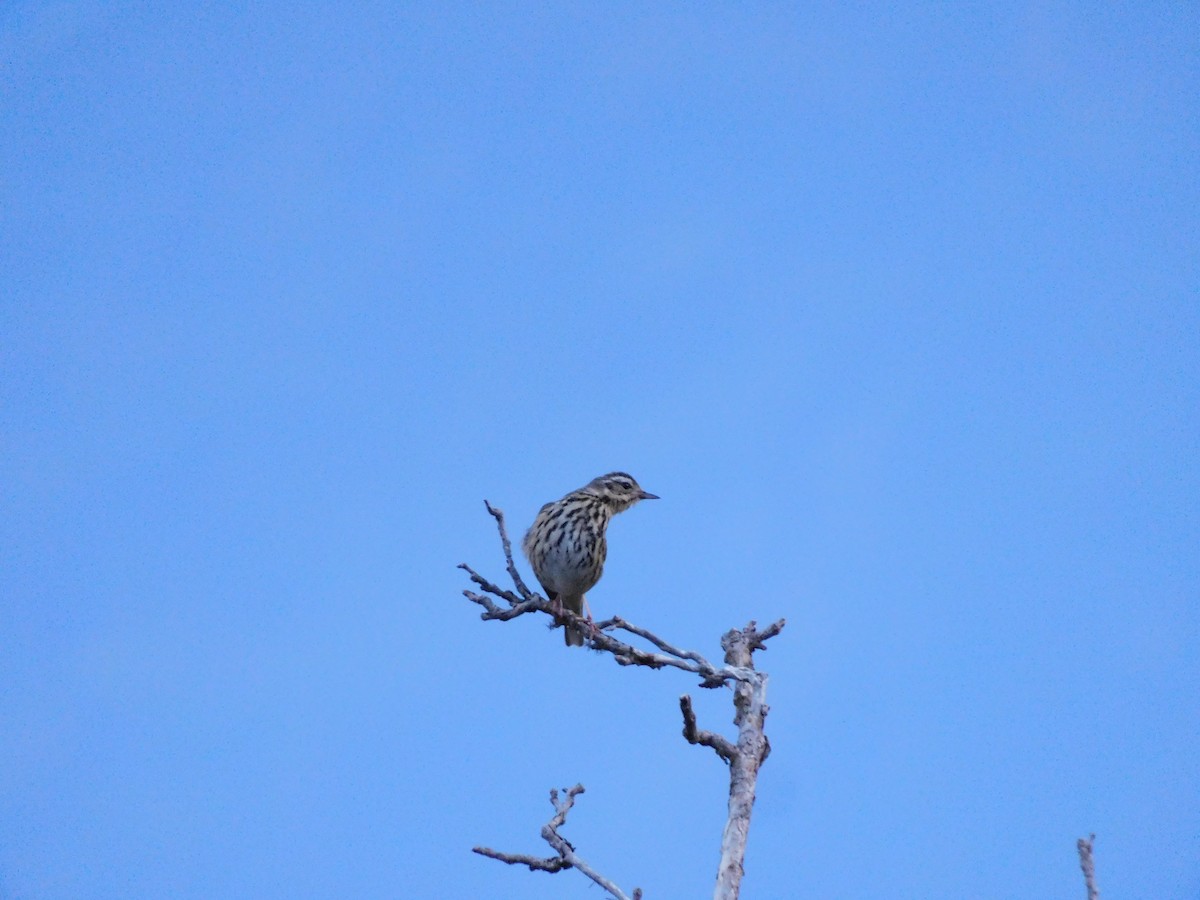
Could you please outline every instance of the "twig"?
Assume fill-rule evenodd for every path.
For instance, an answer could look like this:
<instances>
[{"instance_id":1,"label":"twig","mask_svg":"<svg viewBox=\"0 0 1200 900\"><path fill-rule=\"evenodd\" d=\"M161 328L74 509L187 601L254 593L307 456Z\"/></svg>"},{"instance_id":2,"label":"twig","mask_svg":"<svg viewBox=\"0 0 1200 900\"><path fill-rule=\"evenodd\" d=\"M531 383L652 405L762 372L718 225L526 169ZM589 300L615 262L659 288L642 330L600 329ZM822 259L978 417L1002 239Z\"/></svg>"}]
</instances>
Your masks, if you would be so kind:
<instances>
[{"instance_id":1,"label":"twig","mask_svg":"<svg viewBox=\"0 0 1200 900\"><path fill-rule=\"evenodd\" d=\"M705 665L710 665L705 658L696 652L677 648L645 629L635 625L618 616L615 616L601 625L601 627L610 625L641 637L653 643L664 652L681 659L689 659Z\"/></svg>"},{"instance_id":2,"label":"twig","mask_svg":"<svg viewBox=\"0 0 1200 900\"><path fill-rule=\"evenodd\" d=\"M564 825L567 814L574 805L575 797L585 792L583 785L579 784L565 790L565 797L560 800L558 789L550 789L550 799L556 813L541 830L541 835L559 855L555 857L540 858L525 854L511 854L484 847L476 847L472 850L478 854L510 864L525 865L532 871L556 872L571 868L575 868L610 894L616 900L640 900L642 893L640 888L634 890L632 898L604 876L597 872L576 854L573 846L557 832Z\"/></svg>"},{"instance_id":3,"label":"twig","mask_svg":"<svg viewBox=\"0 0 1200 900\"><path fill-rule=\"evenodd\" d=\"M506 561L506 568L515 585L523 598L529 599L533 594L524 583L514 563L510 541L507 535L502 511L494 507L485 499L485 506L489 512L496 520Z\"/></svg>"},{"instance_id":4,"label":"twig","mask_svg":"<svg viewBox=\"0 0 1200 900\"><path fill-rule=\"evenodd\" d=\"M1081 838L1077 840L1077 848L1080 859L1080 864L1084 875L1088 900L1099 900L1100 894L1095 879L1095 873L1093 855L1093 845L1095 838L1095 834L1091 834L1088 838Z\"/></svg>"},{"instance_id":5,"label":"twig","mask_svg":"<svg viewBox=\"0 0 1200 900\"><path fill-rule=\"evenodd\" d=\"M543 871L554 873L572 866L561 857L540 858L524 854L512 854L499 851L486 847L478 846L472 849L477 854L509 864L516 864L525 865L532 871Z\"/></svg>"},{"instance_id":6,"label":"twig","mask_svg":"<svg viewBox=\"0 0 1200 900\"><path fill-rule=\"evenodd\" d=\"M736 750L730 742L722 736L706 730L697 729L697 722L690 696L685 694L680 697L680 706L684 721L683 736L690 744L708 746L714 750L727 764L731 763Z\"/></svg>"},{"instance_id":7,"label":"twig","mask_svg":"<svg viewBox=\"0 0 1200 900\"><path fill-rule=\"evenodd\" d=\"M533 596L522 598L505 589L501 588L477 573L467 564L463 563L458 566L469 574L473 582L481 587L486 591L505 600L514 606L537 598Z\"/></svg>"}]
</instances>

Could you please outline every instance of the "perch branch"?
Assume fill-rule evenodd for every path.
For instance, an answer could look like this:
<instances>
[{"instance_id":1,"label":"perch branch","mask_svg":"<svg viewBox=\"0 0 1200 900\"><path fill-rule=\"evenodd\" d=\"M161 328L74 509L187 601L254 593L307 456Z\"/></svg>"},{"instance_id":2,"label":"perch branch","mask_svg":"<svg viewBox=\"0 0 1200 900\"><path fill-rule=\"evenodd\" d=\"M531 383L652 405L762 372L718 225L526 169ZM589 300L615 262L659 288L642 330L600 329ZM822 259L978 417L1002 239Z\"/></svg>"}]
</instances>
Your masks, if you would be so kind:
<instances>
[{"instance_id":1,"label":"perch branch","mask_svg":"<svg viewBox=\"0 0 1200 900\"><path fill-rule=\"evenodd\" d=\"M561 800L558 789L550 789L550 799L556 814L541 828L541 836L557 852L559 856L540 858L525 854L511 854L484 847L475 847L472 851L483 856L510 864L525 865L532 871L556 872L571 868L576 869L609 893L616 900L640 900L642 893L640 889L635 889L632 896L627 895L611 881L596 871L576 854L573 846L557 832L565 823L567 814L574 805L575 797L585 792L583 785L577 784L573 787L565 790L565 795Z\"/></svg>"},{"instance_id":2,"label":"perch branch","mask_svg":"<svg viewBox=\"0 0 1200 900\"><path fill-rule=\"evenodd\" d=\"M615 617L593 626L585 618L565 609L558 609L544 598L528 589L515 568L502 510L485 501L486 509L496 520L508 569L518 593L502 588L482 576L466 563L458 565L484 593L464 590L464 597L484 608L481 619L506 621L531 612L544 612L557 624L573 626L588 636L591 649L609 652L618 664L643 666L655 669L673 667L702 676L703 687L717 687L730 682L757 682L761 676L750 666L731 664L715 665L697 652L678 648L649 631L619 617ZM619 640L608 632L615 629L624 631L651 642L660 652L650 651ZM762 649L764 642L782 629L785 620L780 620L757 635L757 644L751 649ZM505 601L509 607L500 607L488 594Z\"/></svg>"}]
</instances>

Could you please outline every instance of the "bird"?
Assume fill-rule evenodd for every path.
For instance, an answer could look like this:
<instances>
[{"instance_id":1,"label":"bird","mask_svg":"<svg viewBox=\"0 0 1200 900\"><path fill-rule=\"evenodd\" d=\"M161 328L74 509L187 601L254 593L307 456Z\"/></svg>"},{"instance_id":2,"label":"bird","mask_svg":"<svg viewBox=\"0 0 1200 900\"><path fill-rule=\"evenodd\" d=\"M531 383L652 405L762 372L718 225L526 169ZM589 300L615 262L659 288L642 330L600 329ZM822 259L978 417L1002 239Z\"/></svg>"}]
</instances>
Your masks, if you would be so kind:
<instances>
[{"instance_id":1,"label":"bird","mask_svg":"<svg viewBox=\"0 0 1200 900\"><path fill-rule=\"evenodd\" d=\"M598 477L556 501L543 505L523 540L523 549L543 590L556 606L583 616L585 594L600 580L607 553L606 530L613 516L628 509L642 500L661 498L643 490L632 476L623 472L613 472ZM569 625L564 630L566 646L584 646L584 633L580 628Z\"/></svg>"}]
</instances>

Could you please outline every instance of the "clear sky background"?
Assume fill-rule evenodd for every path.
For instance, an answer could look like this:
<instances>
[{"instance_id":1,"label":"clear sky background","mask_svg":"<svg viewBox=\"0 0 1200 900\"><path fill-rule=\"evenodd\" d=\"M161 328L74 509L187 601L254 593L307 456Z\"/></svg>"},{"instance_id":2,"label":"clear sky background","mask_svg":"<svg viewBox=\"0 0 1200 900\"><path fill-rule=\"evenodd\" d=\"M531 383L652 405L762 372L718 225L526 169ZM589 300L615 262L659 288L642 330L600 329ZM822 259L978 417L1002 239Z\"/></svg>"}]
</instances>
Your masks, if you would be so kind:
<instances>
[{"instance_id":1,"label":"clear sky background","mask_svg":"<svg viewBox=\"0 0 1200 900\"><path fill-rule=\"evenodd\" d=\"M832 4L132 4L6 2L0 12L0 403L0 898L598 897L578 874L534 875L471 855L474 843L540 854L551 786L587 785L564 833L604 873L655 900L710 894L728 786L718 758L681 740L677 697L696 683L679 673L620 669L531 621L481 623L457 562L504 576L485 497L506 510L518 537L542 504L608 470L625 469L663 499L617 518L593 604L716 657L724 629L785 616L789 626L760 660L771 676L770 756L759 784L744 897L1082 898L1075 839L1093 831L1105 897L1192 900L1200 895L1200 21L1194 3ZM727 693L696 697L702 725L732 734Z\"/></svg>"}]
</instances>

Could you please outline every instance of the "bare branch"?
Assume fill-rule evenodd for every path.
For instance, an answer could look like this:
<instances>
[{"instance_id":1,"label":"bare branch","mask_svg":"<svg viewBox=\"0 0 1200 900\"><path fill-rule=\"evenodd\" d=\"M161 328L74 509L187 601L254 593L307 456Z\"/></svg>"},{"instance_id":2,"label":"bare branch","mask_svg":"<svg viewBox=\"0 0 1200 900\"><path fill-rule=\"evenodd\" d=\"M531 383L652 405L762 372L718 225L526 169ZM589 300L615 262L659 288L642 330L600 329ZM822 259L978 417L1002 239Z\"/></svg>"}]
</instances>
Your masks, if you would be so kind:
<instances>
[{"instance_id":1,"label":"bare branch","mask_svg":"<svg viewBox=\"0 0 1200 900\"><path fill-rule=\"evenodd\" d=\"M485 608L486 612L480 615L483 620L508 620L528 612L541 608L537 597L532 600L519 602L507 610L499 607L487 597L465 589L462 593L469 599Z\"/></svg>"},{"instance_id":2,"label":"bare branch","mask_svg":"<svg viewBox=\"0 0 1200 900\"><path fill-rule=\"evenodd\" d=\"M614 616L600 627L607 625L621 629L650 641L666 653L681 659L688 659L709 667L712 667L705 658L695 651L683 650L677 648L647 630L633 624L618 616Z\"/></svg>"},{"instance_id":3,"label":"bare branch","mask_svg":"<svg viewBox=\"0 0 1200 900\"><path fill-rule=\"evenodd\" d=\"M511 854L498 851L487 847L478 846L473 848L474 853L512 865L513 864L525 865L532 871L543 871L554 873L566 868L570 868L570 864L560 857L539 858L523 854Z\"/></svg>"},{"instance_id":4,"label":"bare branch","mask_svg":"<svg viewBox=\"0 0 1200 900\"><path fill-rule=\"evenodd\" d=\"M496 519L508 571L518 593L499 586L482 576L465 563L459 565L483 591L507 602L510 608L504 609L483 594L464 590L464 596L484 608L482 619L506 621L531 612L543 612L552 617L556 624L577 628L589 637L591 649L610 653L618 664L642 666L655 669L672 667L700 675L702 686L712 688L731 682L755 680L759 677L751 668L727 665L721 666L713 664L697 652L678 648L649 631L619 617L594 625L582 616L556 606L528 589L516 568L507 534L503 512L485 501L488 512ZM616 628L650 641L660 652L655 652L636 647L618 639L606 631ZM782 621L758 636L760 641L774 635L782 625Z\"/></svg>"},{"instance_id":5,"label":"bare branch","mask_svg":"<svg viewBox=\"0 0 1200 900\"><path fill-rule=\"evenodd\" d=\"M702 676L705 687L719 686L729 680L737 680L748 677L747 672L726 666L716 666L694 651L678 651L667 642L647 631L617 617L590 630L589 645L592 649L610 652L618 664L643 666L655 669L673 667ZM646 638L665 651L661 653L650 652L622 641L605 632L603 627L615 627ZM562 617L580 622L586 634L589 630L585 620L567 611Z\"/></svg>"},{"instance_id":6,"label":"bare branch","mask_svg":"<svg viewBox=\"0 0 1200 900\"><path fill-rule=\"evenodd\" d=\"M523 598L527 600L531 598L533 594L524 583L514 563L510 541L507 534L502 510L494 507L485 499L485 506L489 512L496 520L506 561L506 568L515 585Z\"/></svg>"},{"instance_id":7,"label":"bare branch","mask_svg":"<svg viewBox=\"0 0 1200 900\"><path fill-rule=\"evenodd\" d=\"M531 871L544 871L552 873L571 868L576 869L609 893L614 900L631 900L619 887L595 870L575 853L575 848L557 832L565 824L567 813L573 808L575 797L586 791L581 783L565 790L565 795L561 800L558 789L550 789L550 799L556 813L541 830L541 836L558 853L557 857L540 858L525 854L510 854L483 847L476 847L472 850L478 854L510 864L526 865ZM640 900L642 893L640 888L634 890L632 900Z\"/></svg>"},{"instance_id":8,"label":"bare branch","mask_svg":"<svg viewBox=\"0 0 1200 900\"><path fill-rule=\"evenodd\" d=\"M766 699L767 677L762 673L755 673L756 679L736 682L734 690L735 724L738 729L737 746L730 762L730 790L727 821L723 834L714 900L737 900L744 871L744 862L751 814L755 796L758 770L769 753L769 746L764 731L764 723L767 712ZM753 669L752 655L766 637L777 633L784 626L782 620L760 633L752 620L744 629L728 631L721 639L727 665Z\"/></svg>"},{"instance_id":9,"label":"bare branch","mask_svg":"<svg viewBox=\"0 0 1200 900\"><path fill-rule=\"evenodd\" d=\"M690 744L707 746L713 749L726 763L730 764L736 751L734 746L723 736L697 728L697 722L690 696L685 694L680 697L680 706L684 721L683 736Z\"/></svg>"},{"instance_id":10,"label":"bare branch","mask_svg":"<svg viewBox=\"0 0 1200 900\"><path fill-rule=\"evenodd\" d=\"M458 568L462 569L470 575L472 581L486 591L504 599L512 605L516 605L528 601L531 597L520 597L507 590L502 588L481 576L465 563L460 563Z\"/></svg>"},{"instance_id":11,"label":"bare branch","mask_svg":"<svg viewBox=\"0 0 1200 900\"><path fill-rule=\"evenodd\" d=\"M1093 845L1095 838L1095 834L1091 834L1088 838L1081 838L1077 840L1077 848L1080 859L1080 864L1084 875L1088 900L1099 900L1100 894L1095 879L1095 873L1093 855Z\"/></svg>"},{"instance_id":12,"label":"bare branch","mask_svg":"<svg viewBox=\"0 0 1200 900\"><path fill-rule=\"evenodd\" d=\"M782 630L786 623L786 620L781 618L762 631L754 631L753 635L748 635L752 645L751 650L766 650L765 641L779 634ZM752 630L756 629L756 623L752 621L748 624L748 629Z\"/></svg>"}]
</instances>

